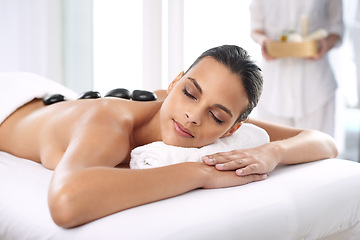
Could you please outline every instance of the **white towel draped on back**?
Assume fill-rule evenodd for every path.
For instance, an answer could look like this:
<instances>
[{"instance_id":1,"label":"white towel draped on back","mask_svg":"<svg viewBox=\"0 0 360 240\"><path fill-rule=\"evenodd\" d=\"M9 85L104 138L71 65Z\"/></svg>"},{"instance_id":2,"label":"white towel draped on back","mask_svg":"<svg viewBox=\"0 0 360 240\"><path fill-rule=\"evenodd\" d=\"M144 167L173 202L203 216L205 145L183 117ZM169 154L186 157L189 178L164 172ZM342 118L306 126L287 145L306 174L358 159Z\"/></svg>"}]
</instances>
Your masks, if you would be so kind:
<instances>
[{"instance_id":1,"label":"white towel draped on back","mask_svg":"<svg viewBox=\"0 0 360 240\"><path fill-rule=\"evenodd\" d=\"M4 72L0 74L0 124L10 115L16 110L27 103L36 98L40 98L40 99L52 94L62 94L68 99L74 99L78 96L75 92L67 88L59 83L36 74L24 72Z\"/></svg>"},{"instance_id":2,"label":"white towel draped on back","mask_svg":"<svg viewBox=\"0 0 360 240\"><path fill-rule=\"evenodd\" d=\"M244 123L233 135L219 139L212 144L199 148L186 148L167 145L162 142L156 142L135 148L131 153L130 169L139 169L159 167L184 162L200 162L202 156L219 152L223 152L238 149L244 149L253 148L269 142L269 137L266 131L252 124Z\"/></svg>"}]
</instances>

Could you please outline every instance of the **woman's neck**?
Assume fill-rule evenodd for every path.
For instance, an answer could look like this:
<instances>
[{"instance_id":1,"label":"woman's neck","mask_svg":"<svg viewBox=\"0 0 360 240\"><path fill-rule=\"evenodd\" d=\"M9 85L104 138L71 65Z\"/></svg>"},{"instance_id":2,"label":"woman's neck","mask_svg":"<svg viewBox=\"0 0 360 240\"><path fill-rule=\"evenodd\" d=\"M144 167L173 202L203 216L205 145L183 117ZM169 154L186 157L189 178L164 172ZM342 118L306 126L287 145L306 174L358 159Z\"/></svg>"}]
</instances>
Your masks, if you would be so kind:
<instances>
[{"instance_id":1,"label":"woman's neck","mask_svg":"<svg viewBox=\"0 0 360 240\"><path fill-rule=\"evenodd\" d=\"M161 105L160 103L158 109L155 110L153 115L149 116L149 117L146 122L139 127L135 129L134 130L133 140L134 142L135 147L144 145L157 141L161 141L160 124L160 116L159 118Z\"/></svg>"}]
</instances>

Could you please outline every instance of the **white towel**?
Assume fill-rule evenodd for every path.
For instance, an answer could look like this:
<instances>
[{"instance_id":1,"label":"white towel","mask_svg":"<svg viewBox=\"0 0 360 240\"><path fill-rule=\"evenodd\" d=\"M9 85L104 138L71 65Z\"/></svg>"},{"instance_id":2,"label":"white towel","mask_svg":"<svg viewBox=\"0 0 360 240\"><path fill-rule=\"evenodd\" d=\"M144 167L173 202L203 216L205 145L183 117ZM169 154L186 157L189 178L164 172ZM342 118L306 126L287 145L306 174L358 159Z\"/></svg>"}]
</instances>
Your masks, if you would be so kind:
<instances>
[{"instance_id":1,"label":"white towel","mask_svg":"<svg viewBox=\"0 0 360 240\"><path fill-rule=\"evenodd\" d=\"M141 169L159 167L184 162L200 162L202 156L219 152L224 152L239 149L245 149L257 147L269 142L269 137L266 131L252 124L244 123L233 135L219 139L212 144L199 148L186 148L167 145L162 142L155 142L135 148L131 153L130 169Z\"/></svg>"},{"instance_id":2,"label":"white towel","mask_svg":"<svg viewBox=\"0 0 360 240\"><path fill-rule=\"evenodd\" d=\"M16 110L25 104L36 98L40 98L40 99L52 94L60 94L64 95L68 99L76 99L78 95L76 93L62 85L54 81L38 75L32 73L22 72L4 72L0 74L0 124L10 115Z\"/></svg>"}]
</instances>

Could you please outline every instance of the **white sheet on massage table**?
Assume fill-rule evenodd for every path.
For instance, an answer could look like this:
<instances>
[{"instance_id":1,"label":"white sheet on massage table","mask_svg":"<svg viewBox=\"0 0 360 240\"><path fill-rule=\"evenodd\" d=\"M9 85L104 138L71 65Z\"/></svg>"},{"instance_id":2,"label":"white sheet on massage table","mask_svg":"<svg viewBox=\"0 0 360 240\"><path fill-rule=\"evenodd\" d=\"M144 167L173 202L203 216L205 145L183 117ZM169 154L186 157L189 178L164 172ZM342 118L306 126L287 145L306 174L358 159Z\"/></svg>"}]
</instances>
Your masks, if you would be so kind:
<instances>
[{"instance_id":1,"label":"white sheet on massage table","mask_svg":"<svg viewBox=\"0 0 360 240\"><path fill-rule=\"evenodd\" d=\"M79 227L67 230L56 226L50 216L47 204L47 189L52 172L33 162L25 160L0 152L0 239L27 239L31 240L52 239L97 239L195 239L249 239L253 240L262 239L360 239L359 221L360 217L360 164L344 160L333 159L298 165L281 167L275 170L267 180L239 187L214 190L197 190L172 198L120 212Z\"/></svg>"}]
</instances>

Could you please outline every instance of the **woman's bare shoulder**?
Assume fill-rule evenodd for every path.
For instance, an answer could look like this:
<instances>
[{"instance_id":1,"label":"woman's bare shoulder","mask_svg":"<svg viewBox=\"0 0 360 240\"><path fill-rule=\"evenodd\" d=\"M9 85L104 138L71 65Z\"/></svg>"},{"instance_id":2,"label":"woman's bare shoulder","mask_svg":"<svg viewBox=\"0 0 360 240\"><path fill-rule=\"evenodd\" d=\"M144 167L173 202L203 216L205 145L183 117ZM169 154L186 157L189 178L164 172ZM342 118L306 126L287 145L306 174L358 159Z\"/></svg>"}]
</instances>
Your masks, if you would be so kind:
<instances>
[{"instance_id":1,"label":"woman's bare shoulder","mask_svg":"<svg viewBox=\"0 0 360 240\"><path fill-rule=\"evenodd\" d=\"M19 109L1 125L1 136L5 139L0 139L0 149L4 150L13 154L39 162L45 163L52 168L56 166L62 154L56 154L60 157L50 159L53 152L60 153L65 153L71 144L73 153L81 154L88 159L94 156L93 151L95 150L103 158L115 165L126 159L133 145L132 140L133 128L135 124L142 124L157 109L160 103L156 102L148 103L142 103L119 99L105 98L99 99L91 99L60 102L52 105L44 106L40 100L36 100ZM11 136L12 142L8 141L6 136Z\"/></svg>"},{"instance_id":2,"label":"woman's bare shoulder","mask_svg":"<svg viewBox=\"0 0 360 240\"><path fill-rule=\"evenodd\" d=\"M143 124L151 117L158 104L154 103L144 103L118 99L111 99L103 98L103 99L75 101L62 110L58 109L57 111L64 111L64 116L58 116L59 119L54 119L52 123L53 127L57 126L57 133L50 137L62 134L64 135L64 144L66 147L65 157L70 156L82 156L82 159L86 159L87 164L114 166L127 161L131 150L135 146L133 134L135 126Z\"/></svg>"}]
</instances>

